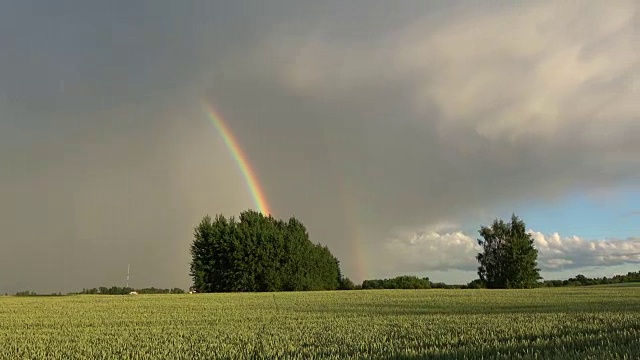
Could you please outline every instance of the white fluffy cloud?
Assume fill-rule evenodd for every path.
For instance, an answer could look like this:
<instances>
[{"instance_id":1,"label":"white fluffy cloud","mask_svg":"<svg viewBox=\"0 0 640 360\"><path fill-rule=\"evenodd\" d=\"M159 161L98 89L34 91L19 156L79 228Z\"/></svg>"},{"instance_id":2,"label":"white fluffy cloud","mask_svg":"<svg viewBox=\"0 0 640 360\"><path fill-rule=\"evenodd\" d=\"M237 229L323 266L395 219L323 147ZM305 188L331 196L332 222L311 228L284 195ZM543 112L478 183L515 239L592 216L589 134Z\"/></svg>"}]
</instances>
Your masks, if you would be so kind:
<instances>
[{"instance_id":1,"label":"white fluffy cloud","mask_svg":"<svg viewBox=\"0 0 640 360\"><path fill-rule=\"evenodd\" d=\"M416 272L434 270L459 270L472 271L478 266L475 257L480 249L475 239L459 231L441 232L437 227L411 233L400 234L386 243L385 248L388 257L383 261L388 269L395 272Z\"/></svg>"},{"instance_id":2,"label":"white fluffy cloud","mask_svg":"<svg viewBox=\"0 0 640 360\"><path fill-rule=\"evenodd\" d=\"M605 266L627 264L640 264L640 238L614 239L604 239L590 240L575 236L564 237L556 233L546 235L540 232L531 231L536 246L539 251L539 264L542 269L550 271L591 266Z\"/></svg>"},{"instance_id":3,"label":"white fluffy cloud","mask_svg":"<svg viewBox=\"0 0 640 360\"><path fill-rule=\"evenodd\" d=\"M386 243L385 248L387 255L383 261L383 266L391 272L421 272L454 270L475 271L478 265L475 256L481 249L475 238L458 231L441 231L434 228L410 233L400 234ZM539 251L538 264L542 271L556 271L587 267L620 265L627 264L640 264L640 238L635 238L608 240L602 239L590 240L575 236L562 236L556 233L546 235L540 232L530 231L536 247Z\"/></svg>"}]
</instances>

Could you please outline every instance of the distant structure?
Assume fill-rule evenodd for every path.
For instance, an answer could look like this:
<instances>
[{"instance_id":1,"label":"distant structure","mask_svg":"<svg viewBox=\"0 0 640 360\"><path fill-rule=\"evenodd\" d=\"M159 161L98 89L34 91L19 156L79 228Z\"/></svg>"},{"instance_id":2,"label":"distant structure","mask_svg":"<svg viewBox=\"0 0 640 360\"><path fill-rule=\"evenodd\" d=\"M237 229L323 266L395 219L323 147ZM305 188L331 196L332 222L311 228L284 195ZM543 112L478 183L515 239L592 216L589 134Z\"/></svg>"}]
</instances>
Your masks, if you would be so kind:
<instances>
[{"instance_id":1,"label":"distant structure","mask_svg":"<svg viewBox=\"0 0 640 360\"><path fill-rule=\"evenodd\" d=\"M133 291L128 294L130 295L138 295L138 292L134 291Z\"/></svg>"},{"instance_id":2,"label":"distant structure","mask_svg":"<svg viewBox=\"0 0 640 360\"><path fill-rule=\"evenodd\" d=\"M130 271L130 266L128 263L127 272L126 286L127 288L129 287Z\"/></svg>"}]
</instances>

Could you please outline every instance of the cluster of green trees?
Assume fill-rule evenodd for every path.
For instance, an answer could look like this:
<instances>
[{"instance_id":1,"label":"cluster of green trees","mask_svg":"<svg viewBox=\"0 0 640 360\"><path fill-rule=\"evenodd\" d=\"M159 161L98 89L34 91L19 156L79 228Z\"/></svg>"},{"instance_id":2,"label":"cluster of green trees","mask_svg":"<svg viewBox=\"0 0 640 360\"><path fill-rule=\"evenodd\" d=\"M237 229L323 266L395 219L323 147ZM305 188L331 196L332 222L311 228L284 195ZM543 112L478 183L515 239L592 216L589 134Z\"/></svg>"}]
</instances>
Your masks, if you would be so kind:
<instances>
[{"instance_id":1,"label":"cluster of green trees","mask_svg":"<svg viewBox=\"0 0 640 360\"><path fill-rule=\"evenodd\" d=\"M337 259L326 246L312 243L303 224L293 217L287 222L250 210L241 213L238 220L218 215L213 220L207 215L195 229L191 250L192 259L190 272L193 282L193 289L199 292L276 291L332 290L341 289L401 289L450 288L458 286L439 283L434 286L427 278L420 279L414 276L402 276L391 279L366 280L358 287L342 276ZM541 278L537 267L537 254L532 237L527 233L525 223L514 214L509 222L497 220L489 227L482 227L479 232L482 237L478 242L483 248L483 252L477 255L479 280L459 288L536 288Z\"/></svg>"},{"instance_id":2,"label":"cluster of green trees","mask_svg":"<svg viewBox=\"0 0 640 360\"><path fill-rule=\"evenodd\" d=\"M427 289L431 288L431 283L428 277L422 278L415 276L408 276L400 276L390 279L384 279L364 280L361 286L362 289Z\"/></svg>"},{"instance_id":3,"label":"cluster of green trees","mask_svg":"<svg viewBox=\"0 0 640 360\"><path fill-rule=\"evenodd\" d=\"M148 288L136 289L129 287L123 287L113 286L109 288L104 287L85 289L79 292L69 294L80 294L103 295L123 295L128 294L132 292L136 292L139 294L182 294L186 292L180 288L166 289L152 287Z\"/></svg>"},{"instance_id":4,"label":"cluster of green trees","mask_svg":"<svg viewBox=\"0 0 640 360\"><path fill-rule=\"evenodd\" d=\"M303 223L292 217L287 222L250 210L241 213L237 220L233 217L228 219L219 214L213 220L207 215L195 229L194 238L190 249L192 257L190 269L194 289L199 292L233 292L278 291L333 290L349 285L350 281L342 278L338 259L329 251L328 247L312 243Z\"/></svg>"},{"instance_id":5,"label":"cluster of green trees","mask_svg":"<svg viewBox=\"0 0 640 360\"><path fill-rule=\"evenodd\" d=\"M514 214L508 222L496 219L490 226L482 226L479 232L481 239L477 240L483 251L476 255L479 278L467 284L457 285L430 282L428 278L419 278L415 276L400 276L395 278L365 280L359 286L341 275L339 263L326 246L312 243L303 224L293 217L286 222L249 210L240 214L239 220L219 215L213 220L207 215L195 229L195 238L191 246L192 261L190 274L193 280L193 288L199 292L336 290L367 289L417 289L440 288L449 289L508 288L526 288L606 284L635 281L640 281L640 272L631 272L626 275L619 275L612 278L590 279L582 275L566 280L541 281L540 270L537 266L538 253L531 234L527 233L525 223Z\"/></svg>"}]
</instances>

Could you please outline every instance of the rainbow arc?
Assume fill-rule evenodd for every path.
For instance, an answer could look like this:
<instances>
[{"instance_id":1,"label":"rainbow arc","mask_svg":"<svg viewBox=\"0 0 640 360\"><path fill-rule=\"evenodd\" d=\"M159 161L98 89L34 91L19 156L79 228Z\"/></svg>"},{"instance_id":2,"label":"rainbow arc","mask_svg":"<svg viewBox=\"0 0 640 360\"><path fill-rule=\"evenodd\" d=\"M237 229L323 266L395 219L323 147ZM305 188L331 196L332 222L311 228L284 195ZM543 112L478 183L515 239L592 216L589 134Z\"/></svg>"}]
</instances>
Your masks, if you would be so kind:
<instances>
[{"instance_id":1,"label":"rainbow arc","mask_svg":"<svg viewBox=\"0 0 640 360\"><path fill-rule=\"evenodd\" d=\"M247 156L240 146L238 141L220 113L211 105L205 102L204 104L207 115L209 119L217 129L239 168L244 178L258 211L267 216L271 214L271 209L267 201L264 190L262 188Z\"/></svg>"}]
</instances>

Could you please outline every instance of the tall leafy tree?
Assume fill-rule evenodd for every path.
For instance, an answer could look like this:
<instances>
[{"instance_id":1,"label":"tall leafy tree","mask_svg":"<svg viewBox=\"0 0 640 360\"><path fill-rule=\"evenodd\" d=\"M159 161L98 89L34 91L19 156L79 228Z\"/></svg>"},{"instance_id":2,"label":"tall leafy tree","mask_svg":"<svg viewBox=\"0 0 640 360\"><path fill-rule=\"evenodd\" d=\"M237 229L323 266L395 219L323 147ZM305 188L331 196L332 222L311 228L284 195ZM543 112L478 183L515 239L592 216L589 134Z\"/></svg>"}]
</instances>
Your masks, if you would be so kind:
<instances>
[{"instance_id":1,"label":"tall leafy tree","mask_svg":"<svg viewBox=\"0 0 640 360\"><path fill-rule=\"evenodd\" d=\"M285 222L248 209L237 220L233 218L227 219L220 215L213 220L207 215L195 229L191 251L192 259L190 273L193 280L193 287L200 292L329 290L337 289L340 285L341 276L338 260L331 253L327 247L312 243L304 225L294 217Z\"/></svg>"},{"instance_id":2,"label":"tall leafy tree","mask_svg":"<svg viewBox=\"0 0 640 360\"><path fill-rule=\"evenodd\" d=\"M476 256L479 263L478 274L482 282L489 288L528 288L535 287L540 277L537 265L537 258L538 252L535 248L532 236L526 232L526 224L513 213L510 223L502 220L494 220L493 224L488 227L482 226L479 233L483 239L478 239L479 245L483 247L483 252Z\"/></svg>"}]
</instances>

